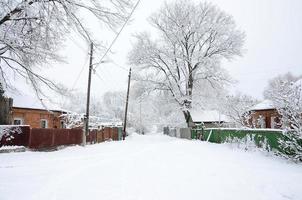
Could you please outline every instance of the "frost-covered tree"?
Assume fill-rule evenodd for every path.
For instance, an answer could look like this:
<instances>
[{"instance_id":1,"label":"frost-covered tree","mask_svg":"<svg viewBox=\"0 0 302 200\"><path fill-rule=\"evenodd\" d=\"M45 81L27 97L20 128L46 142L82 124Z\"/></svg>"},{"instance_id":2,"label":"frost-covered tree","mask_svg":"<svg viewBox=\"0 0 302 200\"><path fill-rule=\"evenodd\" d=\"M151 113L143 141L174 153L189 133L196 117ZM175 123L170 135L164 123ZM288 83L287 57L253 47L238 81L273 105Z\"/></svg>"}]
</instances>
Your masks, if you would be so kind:
<instances>
[{"instance_id":1,"label":"frost-covered tree","mask_svg":"<svg viewBox=\"0 0 302 200\"><path fill-rule=\"evenodd\" d=\"M130 63L135 66L140 75L137 78L143 82L147 82L153 89L169 91L170 94L179 106L189 127L192 121L190 111L192 104L192 96L196 90L201 90L204 88L200 82L205 80L213 84L222 84L230 80L220 65L222 59L226 59L230 60L236 56L241 55L245 36L243 32L239 31L232 16L222 11L216 6L209 3L195 3L191 1L179 0L172 3L167 3L156 13L151 16L150 22L158 31L158 38L154 40L146 33L141 33L136 36L137 40L129 56Z\"/></svg>"},{"instance_id":2,"label":"frost-covered tree","mask_svg":"<svg viewBox=\"0 0 302 200\"><path fill-rule=\"evenodd\" d=\"M135 82L131 87L129 107L129 118L130 126L134 128L139 132L144 131L145 133L157 128L158 131L162 131L163 126L182 126L184 125L180 110L175 110L175 107L178 107L178 105L167 91L163 91L149 92L149 85L141 82Z\"/></svg>"},{"instance_id":3,"label":"frost-covered tree","mask_svg":"<svg viewBox=\"0 0 302 200\"><path fill-rule=\"evenodd\" d=\"M123 119L124 115L125 100L126 96L125 92L117 91L113 91L115 92L108 91L110 92L106 92L103 96L103 101L102 103L104 112L106 112L108 116L110 116L113 118L121 120Z\"/></svg>"},{"instance_id":4,"label":"frost-covered tree","mask_svg":"<svg viewBox=\"0 0 302 200\"><path fill-rule=\"evenodd\" d=\"M82 92L75 92L71 93L68 93L68 97L66 97L62 100L63 102L59 105L63 108L69 111L80 114L85 113L86 113L86 94ZM104 113L104 106L101 100L102 99L95 96L93 96L91 97L90 106L90 114L93 115L99 115Z\"/></svg>"},{"instance_id":5,"label":"frost-covered tree","mask_svg":"<svg viewBox=\"0 0 302 200\"><path fill-rule=\"evenodd\" d=\"M251 107L257 104L259 102L257 100L250 96L239 93L235 95L229 95L224 98L221 102L220 106L220 110L233 121L235 122L236 126L240 127L244 127L248 125L249 124L248 122L252 114L247 111L251 108Z\"/></svg>"},{"instance_id":6,"label":"frost-covered tree","mask_svg":"<svg viewBox=\"0 0 302 200\"><path fill-rule=\"evenodd\" d=\"M302 75L300 76L293 75L292 73L288 72L288 73L280 75L279 75L275 77L270 80L269 79L268 85L265 89L263 93L263 95L266 99L270 99L273 100L271 95L271 91L273 91L278 90L278 86L279 88L281 82L285 82L289 83L291 82L295 82L302 78Z\"/></svg>"},{"instance_id":7,"label":"frost-covered tree","mask_svg":"<svg viewBox=\"0 0 302 200\"><path fill-rule=\"evenodd\" d=\"M284 155L293 159L297 161L302 161L302 79L294 82L282 79L275 79L274 83L275 87L272 87L271 90L267 91L266 94L273 102L277 109L279 114L281 115L281 119L282 127L285 131L284 132L285 139L280 141L280 144L284 151Z\"/></svg>"},{"instance_id":8,"label":"frost-covered tree","mask_svg":"<svg viewBox=\"0 0 302 200\"><path fill-rule=\"evenodd\" d=\"M57 52L62 42L70 31L75 31L85 38L89 42L93 40L92 34L88 31L85 20L80 17L80 13L93 16L98 19L101 23L113 28L126 19L127 10L131 4L129 0L105 0L101 1L91 0L15 0L0 0L0 81L4 87L13 87L13 84L9 82L8 74L14 73L16 75L26 78L33 87L37 94L43 94L41 87L41 83L54 90L59 89L57 85L48 79L36 72L36 68L41 67L47 62L61 60Z\"/></svg>"}]
</instances>

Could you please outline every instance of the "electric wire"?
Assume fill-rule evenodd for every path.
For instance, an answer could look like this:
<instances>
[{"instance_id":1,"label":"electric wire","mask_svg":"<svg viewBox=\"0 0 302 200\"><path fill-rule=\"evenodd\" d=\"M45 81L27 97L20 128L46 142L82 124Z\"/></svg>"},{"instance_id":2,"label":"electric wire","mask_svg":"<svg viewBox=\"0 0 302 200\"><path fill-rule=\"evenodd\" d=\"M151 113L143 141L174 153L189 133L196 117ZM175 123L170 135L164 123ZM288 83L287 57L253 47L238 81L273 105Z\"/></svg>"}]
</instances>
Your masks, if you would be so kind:
<instances>
[{"instance_id":1,"label":"electric wire","mask_svg":"<svg viewBox=\"0 0 302 200\"><path fill-rule=\"evenodd\" d=\"M134 12L138 6L141 0L138 0L132 10L127 18L119 31L116 35L114 39L113 39L111 43L103 55L100 59L95 65L96 65L95 69L96 69L98 65L102 63L103 60L111 49L114 44L117 40L123 30L129 21Z\"/></svg>"}]
</instances>

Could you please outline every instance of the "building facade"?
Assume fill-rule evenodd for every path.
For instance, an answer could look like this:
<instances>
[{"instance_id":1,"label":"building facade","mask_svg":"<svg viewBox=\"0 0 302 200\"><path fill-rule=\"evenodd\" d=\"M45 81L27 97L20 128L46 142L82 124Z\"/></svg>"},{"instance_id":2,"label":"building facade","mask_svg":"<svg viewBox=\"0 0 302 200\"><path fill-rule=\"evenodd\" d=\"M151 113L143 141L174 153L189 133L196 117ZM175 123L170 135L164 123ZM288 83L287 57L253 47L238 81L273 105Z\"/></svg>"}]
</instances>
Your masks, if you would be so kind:
<instances>
[{"instance_id":1,"label":"building facade","mask_svg":"<svg viewBox=\"0 0 302 200\"><path fill-rule=\"evenodd\" d=\"M280 129L281 127L281 117L277 110L273 104L270 100L265 100L260 103L249 109L249 115L248 126L254 128L263 128Z\"/></svg>"},{"instance_id":2,"label":"building facade","mask_svg":"<svg viewBox=\"0 0 302 200\"><path fill-rule=\"evenodd\" d=\"M65 124L63 119L60 116L65 113L63 111L53 110L51 111L43 109L27 108L17 107L13 107L12 110L12 118L11 116L12 121L11 124L18 125L30 125L31 128L65 128Z\"/></svg>"}]
</instances>

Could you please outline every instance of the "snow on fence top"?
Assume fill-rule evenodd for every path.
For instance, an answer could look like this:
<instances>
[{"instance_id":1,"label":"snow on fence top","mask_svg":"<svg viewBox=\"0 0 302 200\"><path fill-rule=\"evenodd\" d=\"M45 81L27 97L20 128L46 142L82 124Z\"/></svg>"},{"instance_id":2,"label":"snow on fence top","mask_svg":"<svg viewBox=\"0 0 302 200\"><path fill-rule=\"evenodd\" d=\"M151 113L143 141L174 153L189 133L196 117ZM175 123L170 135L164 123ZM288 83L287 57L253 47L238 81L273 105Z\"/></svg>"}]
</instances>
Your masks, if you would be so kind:
<instances>
[{"instance_id":1,"label":"snow on fence top","mask_svg":"<svg viewBox=\"0 0 302 200\"><path fill-rule=\"evenodd\" d=\"M282 132L284 131L280 129L262 128L206 128L203 130L227 130L242 131L263 131L278 132Z\"/></svg>"}]
</instances>

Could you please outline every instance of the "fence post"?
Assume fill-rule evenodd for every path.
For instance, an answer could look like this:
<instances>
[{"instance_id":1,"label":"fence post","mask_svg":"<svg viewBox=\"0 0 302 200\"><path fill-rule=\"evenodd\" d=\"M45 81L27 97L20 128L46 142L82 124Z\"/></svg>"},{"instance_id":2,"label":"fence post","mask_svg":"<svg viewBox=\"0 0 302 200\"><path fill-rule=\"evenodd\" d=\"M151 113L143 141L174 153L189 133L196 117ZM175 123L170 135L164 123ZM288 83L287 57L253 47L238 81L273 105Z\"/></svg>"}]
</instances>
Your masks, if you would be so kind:
<instances>
[{"instance_id":1,"label":"fence post","mask_svg":"<svg viewBox=\"0 0 302 200\"><path fill-rule=\"evenodd\" d=\"M29 136L28 147L31 148L32 140L31 142L32 138L32 129L30 126L29 131Z\"/></svg>"}]
</instances>

